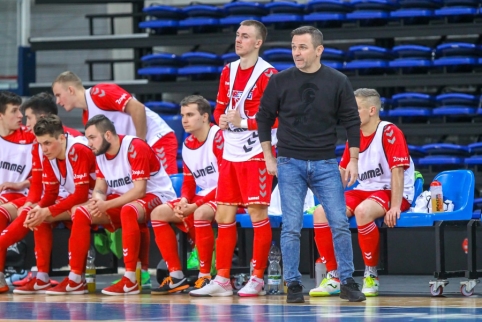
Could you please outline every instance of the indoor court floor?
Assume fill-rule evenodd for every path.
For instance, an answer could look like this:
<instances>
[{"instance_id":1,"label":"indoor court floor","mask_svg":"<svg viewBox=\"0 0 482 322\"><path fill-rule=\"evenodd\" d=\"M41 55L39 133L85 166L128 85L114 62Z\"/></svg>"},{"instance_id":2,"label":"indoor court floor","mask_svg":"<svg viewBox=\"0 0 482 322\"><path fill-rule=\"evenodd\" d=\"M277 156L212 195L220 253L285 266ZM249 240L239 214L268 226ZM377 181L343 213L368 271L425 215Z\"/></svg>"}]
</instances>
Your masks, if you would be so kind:
<instances>
[{"instance_id":1,"label":"indoor court floor","mask_svg":"<svg viewBox=\"0 0 482 322\"><path fill-rule=\"evenodd\" d=\"M0 296L0 321L178 321L203 321L228 322L255 321L259 322L270 321L390 321L471 321L482 320L482 287L476 288L473 296L465 297L459 293L459 279L451 279L442 297L431 297L428 284L431 276L381 276L380 296L361 303L350 303L337 297L321 298L309 298L308 293L315 281L304 277L306 304L287 304L284 296L264 296L256 298L241 298L236 295L228 298L193 298L186 293L164 296L151 296L148 290L144 290L142 295L120 296L105 296L100 293L100 289L117 276L102 276L103 282L97 284L98 293L93 294L65 296L27 295L16 295L11 292ZM361 278L355 278L360 283Z\"/></svg>"}]
</instances>

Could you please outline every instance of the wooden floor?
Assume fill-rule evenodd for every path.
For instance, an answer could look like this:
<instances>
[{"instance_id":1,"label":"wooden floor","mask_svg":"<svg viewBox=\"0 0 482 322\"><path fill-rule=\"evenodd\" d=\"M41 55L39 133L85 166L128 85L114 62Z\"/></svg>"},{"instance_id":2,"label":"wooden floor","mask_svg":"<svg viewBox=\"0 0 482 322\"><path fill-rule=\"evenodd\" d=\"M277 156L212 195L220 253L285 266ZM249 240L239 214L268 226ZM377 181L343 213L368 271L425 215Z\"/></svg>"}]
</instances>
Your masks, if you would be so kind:
<instances>
[{"instance_id":1,"label":"wooden floor","mask_svg":"<svg viewBox=\"0 0 482 322\"><path fill-rule=\"evenodd\" d=\"M186 294L179 294L164 296L152 296L148 294L115 297L99 294L74 295L70 296L20 295L9 293L0 295L0 321L170 321L231 321L235 322L248 321L331 321L446 321L471 321L482 320L482 296L463 297L457 294L434 298L428 293L422 296L381 296L374 298L368 298L366 302L358 303L350 303L337 297L321 298L312 298L305 296L306 304L286 304L284 296L267 296L256 298L241 298L237 296L225 298L193 298Z\"/></svg>"}]
</instances>

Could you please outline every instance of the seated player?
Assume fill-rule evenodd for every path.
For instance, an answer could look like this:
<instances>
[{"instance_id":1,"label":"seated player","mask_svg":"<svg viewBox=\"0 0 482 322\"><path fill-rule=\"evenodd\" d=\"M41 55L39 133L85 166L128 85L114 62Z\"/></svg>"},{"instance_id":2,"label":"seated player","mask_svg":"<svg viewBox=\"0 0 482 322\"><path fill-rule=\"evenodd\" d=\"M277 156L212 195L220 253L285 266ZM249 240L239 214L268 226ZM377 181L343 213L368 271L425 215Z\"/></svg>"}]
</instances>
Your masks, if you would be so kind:
<instances>
[{"instance_id":1,"label":"seated player","mask_svg":"<svg viewBox=\"0 0 482 322\"><path fill-rule=\"evenodd\" d=\"M352 190L345 192L347 217L355 215L358 228L358 234L359 242L365 264L365 271L362 292L367 296L377 296L379 285L377 270L377 265L379 257L379 231L374 221L378 218L385 217L385 222L388 227L394 227L402 211L408 210L414 195L414 166L409 154L407 144L401 130L392 123L380 120L379 113L381 106L380 96L375 89L357 89L355 95L361 122L361 138L358 165L359 169L358 179L359 185ZM331 231L322 206L315 209L314 218L315 241L320 255L326 264L327 276L318 287L310 291L310 296L326 296L340 293L340 287ZM342 178L346 186L345 170L350 158L348 145L344 153L339 167Z\"/></svg>"},{"instance_id":2,"label":"seated player","mask_svg":"<svg viewBox=\"0 0 482 322\"><path fill-rule=\"evenodd\" d=\"M181 291L189 287L188 281L184 276L178 252L178 246L175 233L170 224L175 224L178 228L187 233L195 231L195 243L198 249L200 265L199 277L194 287L198 289L209 283L211 279L210 271L214 244L214 236L211 224L214 218L216 210L215 197L219 171L219 164L221 163L224 143L223 134L218 126L210 123L211 109L209 102L201 96L194 95L185 97L181 102L181 109L182 123L186 132L192 134L185 140L182 151L183 158L184 180L180 197L155 208L151 215L151 220L159 250L166 262L170 275L164 279L159 288L152 290L151 294L169 294ZM196 193L196 186L202 189Z\"/></svg>"}]
</instances>

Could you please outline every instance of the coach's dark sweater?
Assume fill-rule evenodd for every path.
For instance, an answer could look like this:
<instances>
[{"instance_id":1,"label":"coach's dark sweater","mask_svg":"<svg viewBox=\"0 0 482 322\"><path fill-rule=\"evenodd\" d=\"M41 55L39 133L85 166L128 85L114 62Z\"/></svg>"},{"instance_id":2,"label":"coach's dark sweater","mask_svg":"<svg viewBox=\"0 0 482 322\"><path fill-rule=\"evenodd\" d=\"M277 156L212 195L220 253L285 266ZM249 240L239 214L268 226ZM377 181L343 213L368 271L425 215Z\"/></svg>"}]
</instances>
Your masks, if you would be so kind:
<instances>
[{"instance_id":1,"label":"coach's dark sweater","mask_svg":"<svg viewBox=\"0 0 482 322\"><path fill-rule=\"evenodd\" d=\"M322 160L335 158L336 126L338 121L345 127L350 147L359 147L360 137L360 121L356 102L351 84L345 75L329 67L323 65L316 73L303 73L295 67L288 69L272 76L261 99L260 108L256 116L260 141L271 141L271 128L278 115L279 125L277 133L278 143L278 155L303 160Z\"/></svg>"}]
</instances>

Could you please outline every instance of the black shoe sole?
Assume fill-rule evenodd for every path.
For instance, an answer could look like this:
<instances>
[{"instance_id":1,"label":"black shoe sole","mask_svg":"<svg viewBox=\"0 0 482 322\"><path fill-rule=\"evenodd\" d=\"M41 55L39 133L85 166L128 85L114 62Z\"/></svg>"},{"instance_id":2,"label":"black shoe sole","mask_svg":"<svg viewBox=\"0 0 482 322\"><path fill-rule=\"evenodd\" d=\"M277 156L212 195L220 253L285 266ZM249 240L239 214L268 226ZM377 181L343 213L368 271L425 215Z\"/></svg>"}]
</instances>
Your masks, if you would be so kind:
<instances>
[{"instance_id":1,"label":"black shoe sole","mask_svg":"<svg viewBox=\"0 0 482 322\"><path fill-rule=\"evenodd\" d=\"M289 303L305 303L304 297L300 297L300 298L289 299L287 298L286 302Z\"/></svg>"},{"instance_id":2,"label":"black shoe sole","mask_svg":"<svg viewBox=\"0 0 482 322\"><path fill-rule=\"evenodd\" d=\"M366 296L357 298L353 299L355 298L350 298L343 296L340 295L340 298L346 300L348 300L350 302L361 302L366 300Z\"/></svg>"}]
</instances>

